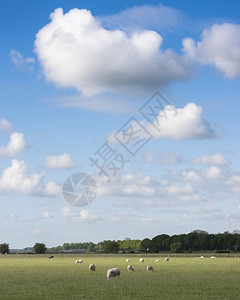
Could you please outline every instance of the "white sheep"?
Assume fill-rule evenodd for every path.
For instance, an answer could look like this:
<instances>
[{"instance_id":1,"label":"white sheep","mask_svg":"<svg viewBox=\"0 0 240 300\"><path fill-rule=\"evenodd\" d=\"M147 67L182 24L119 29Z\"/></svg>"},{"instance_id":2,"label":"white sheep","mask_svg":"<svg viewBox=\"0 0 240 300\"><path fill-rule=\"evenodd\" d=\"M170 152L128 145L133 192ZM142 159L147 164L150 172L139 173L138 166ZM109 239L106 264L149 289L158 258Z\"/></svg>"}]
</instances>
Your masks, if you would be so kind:
<instances>
[{"instance_id":1,"label":"white sheep","mask_svg":"<svg viewBox=\"0 0 240 300\"><path fill-rule=\"evenodd\" d=\"M128 271L134 271L134 269L133 269L132 265L128 265L127 268Z\"/></svg>"},{"instance_id":2,"label":"white sheep","mask_svg":"<svg viewBox=\"0 0 240 300\"><path fill-rule=\"evenodd\" d=\"M126 259L126 262L130 262L130 259Z\"/></svg>"},{"instance_id":3,"label":"white sheep","mask_svg":"<svg viewBox=\"0 0 240 300\"><path fill-rule=\"evenodd\" d=\"M139 262L144 262L144 260L145 259L141 258L140 257Z\"/></svg>"},{"instance_id":4,"label":"white sheep","mask_svg":"<svg viewBox=\"0 0 240 300\"><path fill-rule=\"evenodd\" d=\"M113 269L108 269L107 274L106 276L109 281L110 277L114 277L118 276L119 277L120 276L120 272L119 268L111 268Z\"/></svg>"},{"instance_id":5,"label":"white sheep","mask_svg":"<svg viewBox=\"0 0 240 300\"><path fill-rule=\"evenodd\" d=\"M156 259L155 262L156 263L160 262L160 260L158 259Z\"/></svg>"},{"instance_id":6,"label":"white sheep","mask_svg":"<svg viewBox=\"0 0 240 300\"><path fill-rule=\"evenodd\" d=\"M149 265L147 267L148 272L149 271L153 271L153 267Z\"/></svg>"},{"instance_id":7,"label":"white sheep","mask_svg":"<svg viewBox=\"0 0 240 300\"><path fill-rule=\"evenodd\" d=\"M202 259L205 257L203 256L199 257Z\"/></svg>"},{"instance_id":8,"label":"white sheep","mask_svg":"<svg viewBox=\"0 0 240 300\"><path fill-rule=\"evenodd\" d=\"M76 259L75 264L82 263L83 263L83 260L81 259L78 260L77 261Z\"/></svg>"},{"instance_id":9,"label":"white sheep","mask_svg":"<svg viewBox=\"0 0 240 300\"><path fill-rule=\"evenodd\" d=\"M95 269L96 269L94 264L90 264L89 267L90 272L91 271L95 271Z\"/></svg>"},{"instance_id":10,"label":"white sheep","mask_svg":"<svg viewBox=\"0 0 240 300\"><path fill-rule=\"evenodd\" d=\"M167 257L166 256L165 261L169 261L169 258Z\"/></svg>"},{"instance_id":11,"label":"white sheep","mask_svg":"<svg viewBox=\"0 0 240 300\"><path fill-rule=\"evenodd\" d=\"M213 259L217 258L214 256L209 257L212 259Z\"/></svg>"}]
</instances>

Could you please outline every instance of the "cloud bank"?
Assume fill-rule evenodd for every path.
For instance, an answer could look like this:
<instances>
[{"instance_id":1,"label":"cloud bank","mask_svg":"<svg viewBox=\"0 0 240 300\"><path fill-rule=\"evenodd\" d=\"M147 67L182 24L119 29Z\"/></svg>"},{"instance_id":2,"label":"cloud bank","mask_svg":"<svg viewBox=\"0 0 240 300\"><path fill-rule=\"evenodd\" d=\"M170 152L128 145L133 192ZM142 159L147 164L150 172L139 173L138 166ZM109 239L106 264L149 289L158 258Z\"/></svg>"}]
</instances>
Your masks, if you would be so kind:
<instances>
[{"instance_id":1,"label":"cloud bank","mask_svg":"<svg viewBox=\"0 0 240 300\"><path fill-rule=\"evenodd\" d=\"M92 16L91 12L85 9L73 9L64 14L62 9L58 7L50 16L51 22L45 26L37 33L35 43L35 49L47 80L53 82L60 87L74 87L86 96L90 96L105 91L123 91L135 89L148 89L153 90L174 81L183 80L190 76L190 70L188 60L183 56L177 54L170 49L164 51L160 50L163 43L163 39L161 35L154 31L146 30L135 32L130 35L121 30L106 30L97 19Z\"/></svg>"}]
</instances>

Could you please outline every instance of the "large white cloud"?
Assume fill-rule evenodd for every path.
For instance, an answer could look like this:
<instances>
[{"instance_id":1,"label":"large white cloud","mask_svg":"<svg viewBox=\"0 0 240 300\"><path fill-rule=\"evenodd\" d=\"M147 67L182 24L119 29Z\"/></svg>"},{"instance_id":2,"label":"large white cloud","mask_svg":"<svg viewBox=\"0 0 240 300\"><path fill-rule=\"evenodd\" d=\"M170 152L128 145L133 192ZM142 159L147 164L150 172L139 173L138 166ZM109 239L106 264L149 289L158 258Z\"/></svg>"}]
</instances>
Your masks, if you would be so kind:
<instances>
[{"instance_id":1,"label":"large white cloud","mask_svg":"<svg viewBox=\"0 0 240 300\"><path fill-rule=\"evenodd\" d=\"M0 157L13 157L15 156L25 148L26 144L26 142L24 138L24 134L16 132L13 132L10 136L10 140L7 146L0 146Z\"/></svg>"},{"instance_id":2,"label":"large white cloud","mask_svg":"<svg viewBox=\"0 0 240 300\"><path fill-rule=\"evenodd\" d=\"M160 34L154 31L146 31L136 32L130 35L120 30L108 30L103 28L99 21L93 17L90 11L83 9L73 9L64 14L62 9L58 7L50 16L51 22L40 30L36 36L35 45L35 50L42 65L44 73L47 79L62 87L74 87L85 95L93 95L103 91L114 91L150 88L151 89L161 86L173 81L186 79L190 74L188 60L169 49L165 51L160 50L163 40Z\"/></svg>"},{"instance_id":3,"label":"large white cloud","mask_svg":"<svg viewBox=\"0 0 240 300\"><path fill-rule=\"evenodd\" d=\"M72 160L69 154L64 153L64 154L57 156L47 156L45 159L45 164L46 168L51 169L52 169L67 168L65 169L73 168L76 166L74 162Z\"/></svg>"},{"instance_id":4,"label":"large white cloud","mask_svg":"<svg viewBox=\"0 0 240 300\"><path fill-rule=\"evenodd\" d=\"M166 111L167 117L161 112L153 123L160 131L158 133L153 129L152 124L148 124L146 128L151 132L154 138L170 138L175 140L190 139L196 139L211 138L215 136L215 133L208 121L204 120L202 117L202 108L194 103L188 103L185 107L181 108L175 109L176 114L168 113L168 106L166 106L164 110ZM170 107L169 110L173 110Z\"/></svg>"},{"instance_id":5,"label":"large white cloud","mask_svg":"<svg viewBox=\"0 0 240 300\"><path fill-rule=\"evenodd\" d=\"M44 178L44 173L28 173L26 165L24 161L20 161L15 159L13 159L10 167L4 169L0 178L0 189L9 192L13 192L22 194L37 195L47 195L51 196L59 194L61 192L61 188L53 181L48 182L44 185L42 182L43 176Z\"/></svg>"},{"instance_id":6,"label":"large white cloud","mask_svg":"<svg viewBox=\"0 0 240 300\"><path fill-rule=\"evenodd\" d=\"M183 40L183 46L184 50L188 55L191 59L196 59L202 63L212 65L220 72L224 74L227 78L235 78L240 76L240 25L236 24L225 23L223 24L215 24L209 29L205 29L202 34L202 40L196 43L193 39L189 38Z\"/></svg>"}]
</instances>

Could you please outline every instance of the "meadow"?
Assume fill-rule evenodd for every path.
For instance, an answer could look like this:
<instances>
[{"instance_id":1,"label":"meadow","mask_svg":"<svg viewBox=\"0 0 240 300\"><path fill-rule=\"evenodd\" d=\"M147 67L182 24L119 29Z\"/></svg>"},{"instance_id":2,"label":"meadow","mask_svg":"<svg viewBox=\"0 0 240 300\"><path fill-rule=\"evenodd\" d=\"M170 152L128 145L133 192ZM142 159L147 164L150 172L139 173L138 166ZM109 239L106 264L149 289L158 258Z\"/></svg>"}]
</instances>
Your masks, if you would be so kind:
<instances>
[{"instance_id":1,"label":"meadow","mask_svg":"<svg viewBox=\"0 0 240 300\"><path fill-rule=\"evenodd\" d=\"M1 255L0 260L0 299L22 299L26 300L49 299L82 299L89 299L102 300L119 299L123 300L132 299L205 299L240 299L240 257L220 257L213 259L207 257L203 259L191 257L170 257L169 262L165 262L163 257L152 255L145 255L143 264L139 262L139 255L64 255L54 255L54 259L48 259L48 255ZM121 273L120 278L106 279L106 269L119 266ZM130 258L130 263L134 268L136 272L128 272L126 258ZM93 262L96 267L96 272L90 272L87 266ZM147 264L154 266L154 271L149 273L146 269ZM83 264L75 264L75 260L79 258L83 259ZM159 263L154 263L157 258L161 259Z\"/></svg>"}]
</instances>

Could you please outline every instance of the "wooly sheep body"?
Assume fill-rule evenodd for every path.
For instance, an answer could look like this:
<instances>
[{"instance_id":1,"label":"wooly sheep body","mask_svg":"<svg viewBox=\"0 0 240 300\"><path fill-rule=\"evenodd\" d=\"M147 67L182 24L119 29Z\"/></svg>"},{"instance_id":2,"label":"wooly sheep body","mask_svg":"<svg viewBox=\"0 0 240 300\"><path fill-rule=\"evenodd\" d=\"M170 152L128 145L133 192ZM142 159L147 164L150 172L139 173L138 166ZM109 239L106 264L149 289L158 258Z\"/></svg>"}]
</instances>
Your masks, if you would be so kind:
<instances>
[{"instance_id":1,"label":"wooly sheep body","mask_svg":"<svg viewBox=\"0 0 240 300\"><path fill-rule=\"evenodd\" d=\"M89 267L90 272L91 271L95 271L96 268L94 264L90 264Z\"/></svg>"},{"instance_id":2,"label":"wooly sheep body","mask_svg":"<svg viewBox=\"0 0 240 300\"><path fill-rule=\"evenodd\" d=\"M128 271L134 271L134 269L133 269L132 265L128 265L127 268Z\"/></svg>"},{"instance_id":3,"label":"wooly sheep body","mask_svg":"<svg viewBox=\"0 0 240 300\"><path fill-rule=\"evenodd\" d=\"M75 261L76 264L81 263L83 263L83 260L81 259Z\"/></svg>"},{"instance_id":4,"label":"wooly sheep body","mask_svg":"<svg viewBox=\"0 0 240 300\"><path fill-rule=\"evenodd\" d=\"M169 258L167 257L166 256L165 261L169 261Z\"/></svg>"},{"instance_id":5,"label":"wooly sheep body","mask_svg":"<svg viewBox=\"0 0 240 300\"><path fill-rule=\"evenodd\" d=\"M144 260L145 259L141 258L140 257L139 262L144 262Z\"/></svg>"},{"instance_id":6,"label":"wooly sheep body","mask_svg":"<svg viewBox=\"0 0 240 300\"><path fill-rule=\"evenodd\" d=\"M158 259L156 259L155 262L156 263L160 262L160 260Z\"/></svg>"},{"instance_id":7,"label":"wooly sheep body","mask_svg":"<svg viewBox=\"0 0 240 300\"><path fill-rule=\"evenodd\" d=\"M126 262L130 262L130 259L126 259Z\"/></svg>"},{"instance_id":8,"label":"wooly sheep body","mask_svg":"<svg viewBox=\"0 0 240 300\"><path fill-rule=\"evenodd\" d=\"M153 271L153 267L149 265L148 267L147 265L147 270L149 271Z\"/></svg>"},{"instance_id":9,"label":"wooly sheep body","mask_svg":"<svg viewBox=\"0 0 240 300\"><path fill-rule=\"evenodd\" d=\"M118 276L119 277L120 276L120 272L119 268L110 268L112 269L108 269L106 277L108 278L106 279L110 279L110 277L114 277Z\"/></svg>"}]
</instances>

